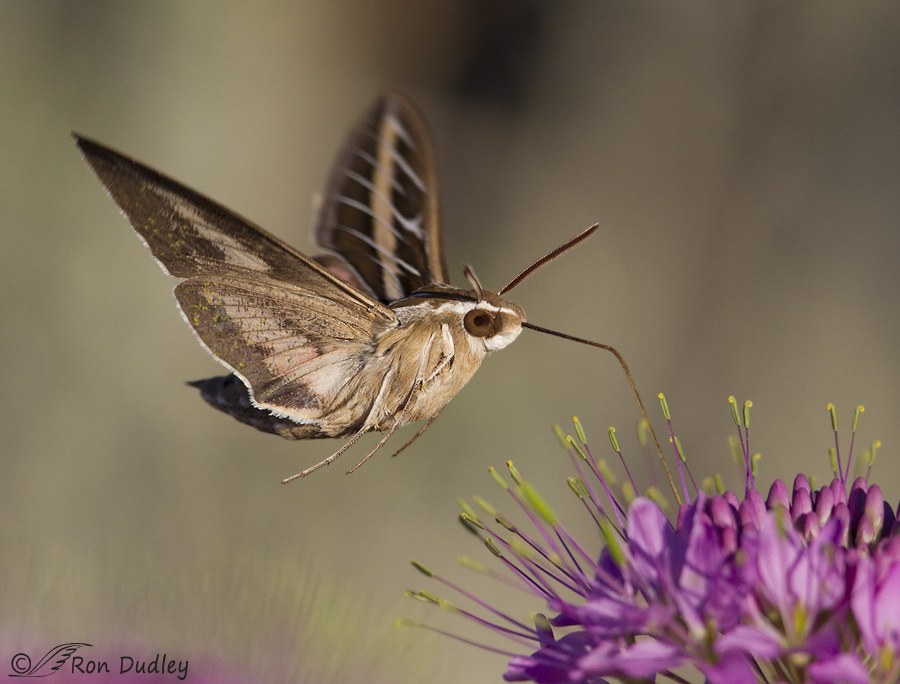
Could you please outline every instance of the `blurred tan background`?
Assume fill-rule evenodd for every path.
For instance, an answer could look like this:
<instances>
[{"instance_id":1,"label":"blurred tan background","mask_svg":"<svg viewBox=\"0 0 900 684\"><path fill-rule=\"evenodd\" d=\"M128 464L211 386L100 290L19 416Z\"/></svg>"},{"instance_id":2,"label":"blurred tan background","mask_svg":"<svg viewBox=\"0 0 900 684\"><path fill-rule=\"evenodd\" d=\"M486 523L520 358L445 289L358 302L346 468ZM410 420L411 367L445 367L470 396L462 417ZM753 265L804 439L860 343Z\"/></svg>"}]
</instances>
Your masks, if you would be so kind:
<instances>
[{"instance_id":1,"label":"blurred tan background","mask_svg":"<svg viewBox=\"0 0 900 684\"><path fill-rule=\"evenodd\" d=\"M184 383L222 370L196 343L169 296L172 287L75 150L72 129L105 142L218 200L310 254L313 203L348 128L383 87L397 87L417 102L431 125L438 157L446 251L455 283L470 262L488 288L498 289L526 265L597 220L603 228L592 240L535 275L513 293L532 322L614 345L624 354L661 433L657 392L666 394L681 442L697 477L719 470L736 487L726 440L734 428L725 398L753 399L752 450L762 452L761 481L805 471L826 480L831 436L825 404L837 404L845 450L853 408L865 404L856 448L883 441L875 474L892 504L900 498L900 362L900 6L894 3L693 3L466 0L140 3L1 1L0 6L0 352L4 374L0 396L0 632L9 644L128 639L179 647L207 572L237 559L265 585L268 569L314 566L376 616L408 615L481 640L467 623L399 598L404 587L437 589L407 565L415 557L469 586L488 587L454 565L458 554L486 557L456 523L456 498L476 493L501 501L485 470L512 458L592 544L596 539L566 495L567 466L550 427L579 415L598 454L609 455L604 430L615 424L627 457L643 472L633 428L639 414L613 357L526 331L509 350L493 356L424 436L397 460L383 452L350 478L343 473L378 440L374 435L315 477L282 487L279 480L330 455L338 442L291 443L252 430L207 407ZM297 681L299 670L273 665L267 613L254 613L221 581L202 610L229 635L209 631L209 653L237 661L267 681ZM499 682L505 660L444 639L426 639L414 648L435 669L419 680ZM111 609L115 594L142 598L134 610ZM298 604L312 600L314 583L298 576ZM527 600L516 615L544 607Z\"/></svg>"}]
</instances>

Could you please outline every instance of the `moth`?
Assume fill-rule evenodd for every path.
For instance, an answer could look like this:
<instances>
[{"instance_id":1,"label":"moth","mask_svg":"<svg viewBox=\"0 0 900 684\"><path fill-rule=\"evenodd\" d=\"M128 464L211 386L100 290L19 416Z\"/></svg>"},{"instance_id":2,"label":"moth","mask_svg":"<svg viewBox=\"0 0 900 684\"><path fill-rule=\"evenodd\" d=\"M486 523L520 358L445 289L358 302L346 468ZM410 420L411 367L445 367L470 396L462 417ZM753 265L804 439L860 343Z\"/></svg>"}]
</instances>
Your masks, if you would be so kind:
<instances>
[{"instance_id":1,"label":"moth","mask_svg":"<svg viewBox=\"0 0 900 684\"><path fill-rule=\"evenodd\" d=\"M210 405L259 430L291 439L350 438L337 453L283 482L302 477L333 461L366 432L382 431L384 438L351 472L373 455L399 427L418 421L426 421L406 447L428 427L477 370L486 355L510 345L526 324L524 310L502 297L533 270L594 232L595 225L531 266L498 293L482 288L470 267L464 269L472 290L449 286L438 220L438 200L432 149L422 117L410 102L394 92L380 96L348 138L331 174L314 233L325 254L309 258L232 211L139 162L87 138L74 135L84 157L165 272L182 280L173 291L181 312L203 346L231 373L191 383Z\"/></svg>"}]
</instances>

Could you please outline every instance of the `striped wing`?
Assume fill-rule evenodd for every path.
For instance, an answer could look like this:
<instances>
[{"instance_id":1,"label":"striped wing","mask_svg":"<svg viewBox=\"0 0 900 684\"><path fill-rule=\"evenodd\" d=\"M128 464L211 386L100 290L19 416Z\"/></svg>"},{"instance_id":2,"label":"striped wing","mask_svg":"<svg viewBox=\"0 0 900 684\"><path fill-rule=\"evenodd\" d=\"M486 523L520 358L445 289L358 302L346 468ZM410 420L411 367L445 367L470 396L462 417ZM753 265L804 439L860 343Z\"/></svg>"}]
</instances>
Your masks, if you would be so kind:
<instances>
[{"instance_id":1,"label":"striped wing","mask_svg":"<svg viewBox=\"0 0 900 684\"><path fill-rule=\"evenodd\" d=\"M86 159L162 267L170 275L181 278L222 274L252 275L265 280L300 285L336 301L350 301L369 308L387 321L395 318L390 310L261 228L221 205L137 161L91 140L76 135L78 145Z\"/></svg>"},{"instance_id":2,"label":"striped wing","mask_svg":"<svg viewBox=\"0 0 900 684\"><path fill-rule=\"evenodd\" d=\"M387 93L380 98L348 138L332 174L317 226L317 240L322 247L331 251L329 269L360 285L365 284L373 297L386 304L403 298L415 290L435 282L446 283L448 279L439 233L437 191L431 147L423 119L410 103L397 94Z\"/></svg>"}]
</instances>

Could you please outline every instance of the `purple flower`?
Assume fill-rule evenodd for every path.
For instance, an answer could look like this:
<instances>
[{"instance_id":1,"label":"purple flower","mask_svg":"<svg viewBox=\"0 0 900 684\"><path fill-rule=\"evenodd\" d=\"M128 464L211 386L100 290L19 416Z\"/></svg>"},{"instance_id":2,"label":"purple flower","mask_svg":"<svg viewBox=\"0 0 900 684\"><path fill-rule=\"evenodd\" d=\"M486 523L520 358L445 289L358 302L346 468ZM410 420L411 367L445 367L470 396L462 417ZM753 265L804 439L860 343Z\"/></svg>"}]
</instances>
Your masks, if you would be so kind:
<instances>
[{"instance_id":1,"label":"purple flower","mask_svg":"<svg viewBox=\"0 0 900 684\"><path fill-rule=\"evenodd\" d=\"M855 575L851 595L851 606L864 648L871 656L877 669L894 682L900 677L900 537L895 537L880 546L872 557L860 556L855 559Z\"/></svg>"},{"instance_id":2,"label":"purple flower","mask_svg":"<svg viewBox=\"0 0 900 684\"><path fill-rule=\"evenodd\" d=\"M747 403L742 426L735 408L746 475L743 497L727 490L705 491L696 486L676 443L681 488L671 485L679 505L674 520L666 516L658 494L634 497L632 476L619 497L608 466L595 460L576 419L579 443L569 437L564 442L579 476L568 481L606 540L600 552L588 550L572 537L534 487L510 464L514 487L492 471L495 479L529 519L534 531L521 529L480 499L475 501L488 515L485 519L465 504L462 522L479 536L511 574L510 582L540 597L554 614L549 620L539 614L533 627L462 591L493 616L489 619L452 607L458 612L531 648L528 655L513 655L504 677L509 681L604 683L609 676L633 682L654 682L658 674L684 682L673 670L693 666L711 684L806 682L818 684L895 684L900 678L900 525L878 486L861 476L848 487L853 445L844 465L835 444L833 481L817 490L802 473L790 489L780 480L772 484L765 500L759 491L747 433ZM413 596L448 608L448 603L424 592L410 592ZM424 573L461 592L447 580L416 563Z\"/></svg>"}]
</instances>

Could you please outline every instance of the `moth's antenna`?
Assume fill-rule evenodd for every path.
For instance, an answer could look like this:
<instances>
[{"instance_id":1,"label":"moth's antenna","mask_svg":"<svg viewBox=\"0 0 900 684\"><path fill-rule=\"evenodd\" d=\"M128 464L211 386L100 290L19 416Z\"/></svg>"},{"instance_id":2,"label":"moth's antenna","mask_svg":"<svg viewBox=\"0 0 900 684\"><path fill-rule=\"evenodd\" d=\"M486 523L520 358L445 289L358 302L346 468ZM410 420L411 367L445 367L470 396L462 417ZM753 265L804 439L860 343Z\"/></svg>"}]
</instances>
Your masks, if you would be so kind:
<instances>
[{"instance_id":1,"label":"moth's antenna","mask_svg":"<svg viewBox=\"0 0 900 684\"><path fill-rule=\"evenodd\" d=\"M616 349L610 346L580 338L537 326L523 321L521 326L572 341L578 342L606 350L615 355L623 369L637 402L657 451L670 485L680 506L682 503L671 474L662 453L660 446L627 365L624 359ZM538 262L513 281L512 286L526 276L538 266L557 255L590 234L597 226L593 226L570 242ZM510 289L510 285L503 290Z\"/></svg>"},{"instance_id":2,"label":"moth's antenna","mask_svg":"<svg viewBox=\"0 0 900 684\"><path fill-rule=\"evenodd\" d=\"M479 280L472 267L468 265L464 265L463 270L465 276L469 281L476 293L479 302L483 300L483 290Z\"/></svg>"},{"instance_id":3,"label":"moth's antenna","mask_svg":"<svg viewBox=\"0 0 900 684\"><path fill-rule=\"evenodd\" d=\"M539 267L554 259L562 254L591 235L599 227L599 223L590 227L566 243L535 262L523 271L508 284L498 292L500 296L511 290L519 284Z\"/></svg>"}]
</instances>

